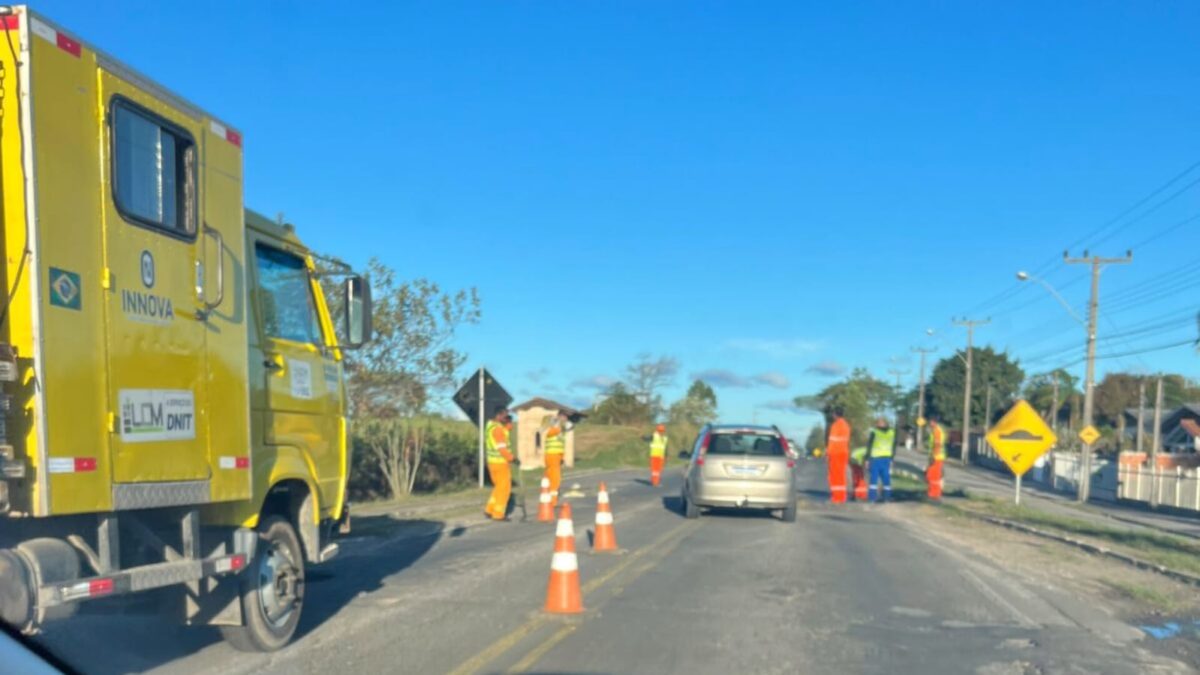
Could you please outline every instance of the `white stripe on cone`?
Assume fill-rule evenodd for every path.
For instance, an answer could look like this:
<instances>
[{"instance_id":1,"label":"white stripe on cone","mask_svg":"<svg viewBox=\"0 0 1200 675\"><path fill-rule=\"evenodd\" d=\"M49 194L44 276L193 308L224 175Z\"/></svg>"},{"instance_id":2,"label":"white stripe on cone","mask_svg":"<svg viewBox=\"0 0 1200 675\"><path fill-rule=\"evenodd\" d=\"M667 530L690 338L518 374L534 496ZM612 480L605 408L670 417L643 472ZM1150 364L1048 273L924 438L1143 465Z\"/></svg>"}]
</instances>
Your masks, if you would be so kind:
<instances>
[{"instance_id":1,"label":"white stripe on cone","mask_svg":"<svg viewBox=\"0 0 1200 675\"><path fill-rule=\"evenodd\" d=\"M598 504L609 504L609 499L608 495L606 491L598 493Z\"/></svg>"},{"instance_id":2,"label":"white stripe on cone","mask_svg":"<svg viewBox=\"0 0 1200 675\"><path fill-rule=\"evenodd\" d=\"M596 525L613 525L613 514L610 512L597 512L595 521Z\"/></svg>"},{"instance_id":3,"label":"white stripe on cone","mask_svg":"<svg viewBox=\"0 0 1200 675\"><path fill-rule=\"evenodd\" d=\"M556 537L575 537L572 520L562 519L557 520L556 533Z\"/></svg>"},{"instance_id":4,"label":"white stripe on cone","mask_svg":"<svg viewBox=\"0 0 1200 675\"><path fill-rule=\"evenodd\" d=\"M546 479L544 476L541 480L540 486L543 488L547 488L547 490L550 486L550 482L547 477Z\"/></svg>"},{"instance_id":5,"label":"white stripe on cone","mask_svg":"<svg viewBox=\"0 0 1200 675\"><path fill-rule=\"evenodd\" d=\"M549 492L542 492L539 497L539 503L551 503L551 496Z\"/></svg>"},{"instance_id":6,"label":"white stripe on cone","mask_svg":"<svg viewBox=\"0 0 1200 675\"><path fill-rule=\"evenodd\" d=\"M578 570L578 565L576 553L566 552L557 552L553 554L552 563L552 570L560 572L573 572Z\"/></svg>"}]
</instances>

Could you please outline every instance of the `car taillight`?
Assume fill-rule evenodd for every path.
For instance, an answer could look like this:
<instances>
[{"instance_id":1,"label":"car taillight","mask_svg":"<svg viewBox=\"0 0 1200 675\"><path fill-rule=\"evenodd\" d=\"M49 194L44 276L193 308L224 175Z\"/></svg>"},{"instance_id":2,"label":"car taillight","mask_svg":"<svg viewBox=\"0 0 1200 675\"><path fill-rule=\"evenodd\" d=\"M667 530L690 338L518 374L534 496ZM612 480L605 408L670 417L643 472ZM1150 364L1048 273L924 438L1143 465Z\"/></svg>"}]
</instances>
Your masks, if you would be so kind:
<instances>
[{"instance_id":1,"label":"car taillight","mask_svg":"<svg viewBox=\"0 0 1200 675\"><path fill-rule=\"evenodd\" d=\"M781 444L783 452L785 456L791 456L790 447L787 440L785 436L779 436L779 440Z\"/></svg>"},{"instance_id":2,"label":"car taillight","mask_svg":"<svg viewBox=\"0 0 1200 675\"><path fill-rule=\"evenodd\" d=\"M705 456L711 440L711 432L706 432L705 436L702 441L696 461L696 465L700 466L704 465Z\"/></svg>"}]
</instances>

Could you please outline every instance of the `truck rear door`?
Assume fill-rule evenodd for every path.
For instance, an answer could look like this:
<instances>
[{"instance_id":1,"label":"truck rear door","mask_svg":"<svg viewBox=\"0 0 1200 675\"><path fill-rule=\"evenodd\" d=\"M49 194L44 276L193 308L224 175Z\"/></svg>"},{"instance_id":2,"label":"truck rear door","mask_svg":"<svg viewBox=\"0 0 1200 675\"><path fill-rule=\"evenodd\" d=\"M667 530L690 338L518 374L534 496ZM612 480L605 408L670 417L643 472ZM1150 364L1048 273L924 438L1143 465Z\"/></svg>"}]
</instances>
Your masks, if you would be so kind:
<instances>
[{"instance_id":1,"label":"truck rear door","mask_svg":"<svg viewBox=\"0 0 1200 675\"><path fill-rule=\"evenodd\" d=\"M196 481L210 478L207 450L207 420L202 419L208 394L205 374L207 326L198 314L198 253L202 244L199 167L200 122L103 68L99 74L104 112L105 162L104 252L110 408L115 412L112 439L113 478L116 483Z\"/></svg>"}]
</instances>

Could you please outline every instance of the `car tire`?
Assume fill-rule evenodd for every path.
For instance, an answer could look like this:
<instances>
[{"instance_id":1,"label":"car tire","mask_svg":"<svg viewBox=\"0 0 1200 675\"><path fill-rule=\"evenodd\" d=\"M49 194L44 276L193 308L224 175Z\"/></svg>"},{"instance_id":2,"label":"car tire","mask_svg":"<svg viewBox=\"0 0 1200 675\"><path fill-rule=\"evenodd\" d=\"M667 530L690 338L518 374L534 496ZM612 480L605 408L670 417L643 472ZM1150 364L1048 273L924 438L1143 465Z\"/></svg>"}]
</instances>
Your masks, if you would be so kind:
<instances>
[{"instance_id":1,"label":"car tire","mask_svg":"<svg viewBox=\"0 0 1200 675\"><path fill-rule=\"evenodd\" d=\"M682 495L682 500L684 515L686 519L695 519L699 517L700 513L700 509L689 497L685 489Z\"/></svg>"},{"instance_id":2,"label":"car tire","mask_svg":"<svg viewBox=\"0 0 1200 675\"><path fill-rule=\"evenodd\" d=\"M222 636L237 650L249 652L268 652L280 649L290 641L297 629L303 605L305 573L303 551L298 537L291 523L279 516L272 516L260 523L255 559L245 572L241 585L241 597L244 626L221 626Z\"/></svg>"},{"instance_id":3,"label":"car tire","mask_svg":"<svg viewBox=\"0 0 1200 675\"><path fill-rule=\"evenodd\" d=\"M781 511L781 518L784 522L793 523L797 520L797 502L794 496L790 504Z\"/></svg>"}]
</instances>

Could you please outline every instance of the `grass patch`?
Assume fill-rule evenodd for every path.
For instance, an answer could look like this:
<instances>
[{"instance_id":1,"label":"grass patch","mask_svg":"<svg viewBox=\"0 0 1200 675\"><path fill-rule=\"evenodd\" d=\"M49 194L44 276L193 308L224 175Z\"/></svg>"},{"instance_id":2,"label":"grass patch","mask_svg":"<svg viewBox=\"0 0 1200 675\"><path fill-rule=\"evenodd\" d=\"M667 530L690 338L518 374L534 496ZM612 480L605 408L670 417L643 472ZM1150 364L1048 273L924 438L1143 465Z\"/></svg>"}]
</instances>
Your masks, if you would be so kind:
<instances>
[{"instance_id":1,"label":"grass patch","mask_svg":"<svg viewBox=\"0 0 1200 675\"><path fill-rule=\"evenodd\" d=\"M1108 580L1103 582L1121 596L1169 613L1180 609L1185 606L1172 596L1157 589L1142 585L1121 580Z\"/></svg>"},{"instance_id":2,"label":"grass patch","mask_svg":"<svg viewBox=\"0 0 1200 675\"><path fill-rule=\"evenodd\" d=\"M614 469L632 467L649 469L649 443L644 437L649 435L653 429L615 425L604 425L584 423L575 429L575 469ZM681 448L690 447L696 430L677 429L672 425L667 429L670 442L665 464L666 468L681 466L687 463L677 457Z\"/></svg>"},{"instance_id":3,"label":"grass patch","mask_svg":"<svg viewBox=\"0 0 1200 675\"><path fill-rule=\"evenodd\" d=\"M1200 542L1163 533L1114 527L999 501L993 498L971 500L970 506L960 507L978 513L983 513L1091 541L1177 570L1200 574Z\"/></svg>"}]
</instances>

